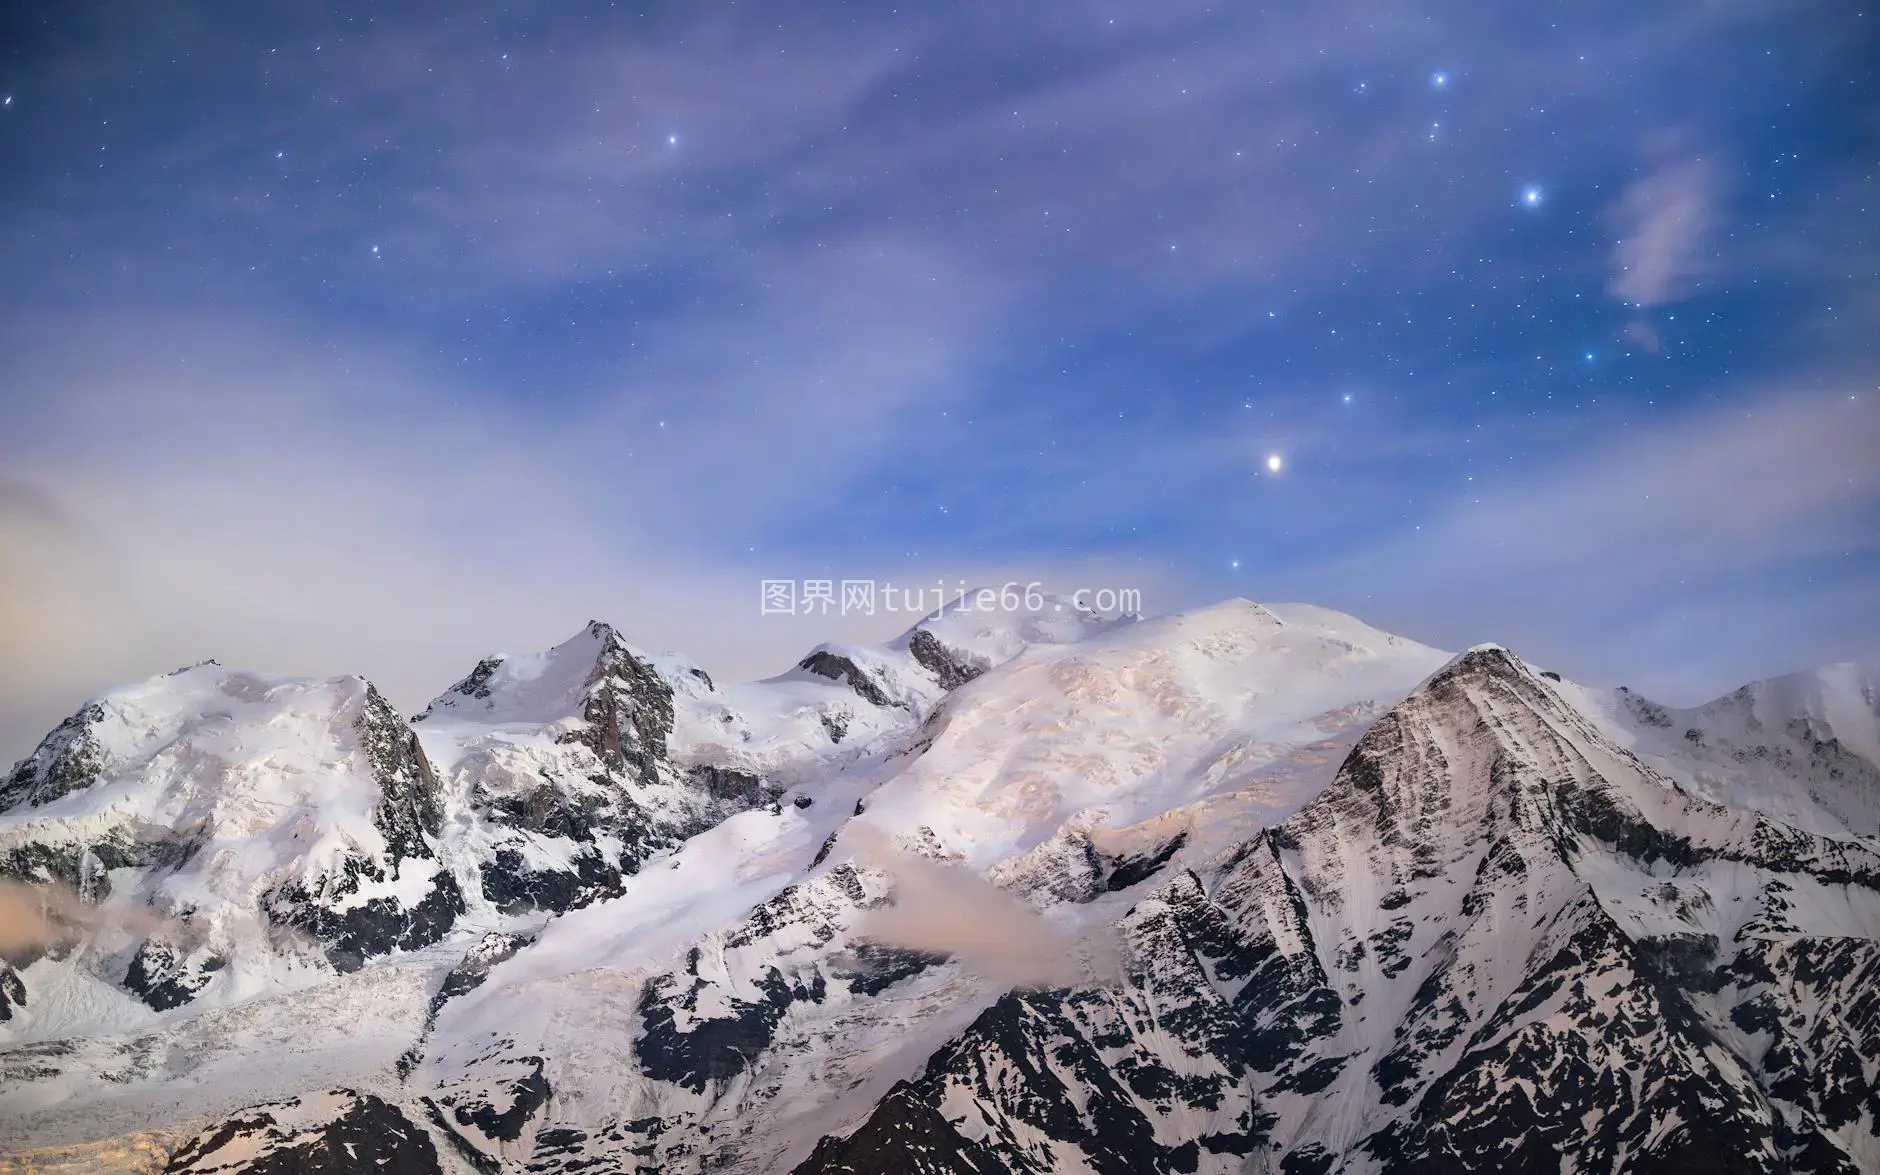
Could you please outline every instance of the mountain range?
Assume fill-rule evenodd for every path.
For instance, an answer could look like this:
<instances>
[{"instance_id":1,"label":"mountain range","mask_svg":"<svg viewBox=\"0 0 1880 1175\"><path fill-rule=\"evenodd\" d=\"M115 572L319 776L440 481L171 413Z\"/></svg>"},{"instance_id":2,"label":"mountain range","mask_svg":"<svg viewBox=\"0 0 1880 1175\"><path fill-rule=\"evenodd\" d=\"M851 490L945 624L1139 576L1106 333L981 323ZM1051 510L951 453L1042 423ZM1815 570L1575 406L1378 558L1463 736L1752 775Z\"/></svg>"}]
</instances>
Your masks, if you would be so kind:
<instances>
[{"instance_id":1,"label":"mountain range","mask_svg":"<svg viewBox=\"0 0 1880 1175\"><path fill-rule=\"evenodd\" d=\"M1880 1172L1880 669L1844 663L1756 683L1691 710L1574 682L1496 645L1442 652L1321 608L1233 601L1165 618L1101 615L1048 596L1029 612L948 610L882 646L821 645L777 678L724 687L684 656L646 653L599 621L545 653L490 656L409 718L363 678L288 679L203 663L107 693L78 710L0 781L0 1171L275 1175L787 1172L793 1175L1490 1172Z\"/></svg>"}]
</instances>

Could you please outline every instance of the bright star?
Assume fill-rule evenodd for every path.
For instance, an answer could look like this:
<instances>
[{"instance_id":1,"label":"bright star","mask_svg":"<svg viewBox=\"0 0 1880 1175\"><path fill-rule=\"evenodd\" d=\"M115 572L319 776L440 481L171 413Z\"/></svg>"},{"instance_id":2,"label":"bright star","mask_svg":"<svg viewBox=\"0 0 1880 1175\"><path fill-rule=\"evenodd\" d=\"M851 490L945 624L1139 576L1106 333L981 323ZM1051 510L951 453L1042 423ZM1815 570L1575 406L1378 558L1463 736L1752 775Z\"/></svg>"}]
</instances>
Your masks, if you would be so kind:
<instances>
[{"instance_id":1,"label":"bright star","mask_svg":"<svg viewBox=\"0 0 1880 1175\"><path fill-rule=\"evenodd\" d=\"M1349 392L1342 395L1342 401L1347 404L1352 403L1352 396Z\"/></svg>"},{"instance_id":2,"label":"bright star","mask_svg":"<svg viewBox=\"0 0 1880 1175\"><path fill-rule=\"evenodd\" d=\"M671 145L676 146L677 142L677 134L672 134L668 136L668 144Z\"/></svg>"},{"instance_id":3,"label":"bright star","mask_svg":"<svg viewBox=\"0 0 1880 1175\"><path fill-rule=\"evenodd\" d=\"M1265 467L1269 473L1277 474L1281 472L1284 466L1284 461L1282 455L1278 453L1269 453L1265 460Z\"/></svg>"},{"instance_id":4,"label":"bright star","mask_svg":"<svg viewBox=\"0 0 1880 1175\"><path fill-rule=\"evenodd\" d=\"M1531 185L1524 188L1521 197L1523 204L1528 207L1537 207L1542 203L1543 193L1540 187Z\"/></svg>"},{"instance_id":5,"label":"bright star","mask_svg":"<svg viewBox=\"0 0 1880 1175\"><path fill-rule=\"evenodd\" d=\"M1431 78L1431 84L1433 88L1440 89L1446 88L1449 83L1449 76L1446 72L1438 71L1433 74Z\"/></svg>"},{"instance_id":6,"label":"bright star","mask_svg":"<svg viewBox=\"0 0 1880 1175\"><path fill-rule=\"evenodd\" d=\"M1230 569L1234 570L1238 570L1240 564L1237 559L1230 562Z\"/></svg>"}]
</instances>

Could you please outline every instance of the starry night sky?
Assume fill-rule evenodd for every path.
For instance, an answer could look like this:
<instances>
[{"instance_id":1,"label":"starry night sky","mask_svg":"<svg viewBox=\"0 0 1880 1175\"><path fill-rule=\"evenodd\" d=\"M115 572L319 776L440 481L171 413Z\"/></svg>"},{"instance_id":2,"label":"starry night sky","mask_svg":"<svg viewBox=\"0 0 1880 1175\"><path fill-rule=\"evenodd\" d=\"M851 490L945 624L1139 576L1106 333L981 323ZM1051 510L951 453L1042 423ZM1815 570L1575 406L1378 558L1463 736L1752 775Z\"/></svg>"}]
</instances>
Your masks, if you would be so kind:
<instances>
[{"instance_id":1,"label":"starry night sky","mask_svg":"<svg viewBox=\"0 0 1880 1175\"><path fill-rule=\"evenodd\" d=\"M1319 602L1446 648L1495 639L1572 675L1692 702L1759 674L1880 653L1880 14L1855 3L1156 3L1094 4L366 6L14 3L0 21L0 587L14 598L0 643L0 752L13 751L96 688L211 655L287 672L367 672L414 706L493 648L541 648L598 614L646 646L683 648L732 678L773 671L830 630L872 639L903 626L759 620L756 584L766 576L1138 587L1153 613L1234 595Z\"/></svg>"}]
</instances>

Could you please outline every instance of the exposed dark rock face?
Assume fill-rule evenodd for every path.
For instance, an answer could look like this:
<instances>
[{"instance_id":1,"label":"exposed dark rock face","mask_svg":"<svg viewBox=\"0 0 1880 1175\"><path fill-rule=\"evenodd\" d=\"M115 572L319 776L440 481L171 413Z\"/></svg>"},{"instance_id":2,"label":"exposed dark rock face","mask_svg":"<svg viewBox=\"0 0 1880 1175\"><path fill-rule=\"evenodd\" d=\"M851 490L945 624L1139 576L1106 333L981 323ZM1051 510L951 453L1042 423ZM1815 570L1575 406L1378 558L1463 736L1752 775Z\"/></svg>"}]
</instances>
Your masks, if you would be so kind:
<instances>
[{"instance_id":1,"label":"exposed dark rock face","mask_svg":"<svg viewBox=\"0 0 1880 1175\"><path fill-rule=\"evenodd\" d=\"M611 627L594 621L586 632L595 658L582 677L575 712L548 729L562 749L553 755L524 757L512 768L499 750L487 751L468 768L470 802L496 829L507 830L480 865L482 895L503 912L565 911L618 895L647 858L740 811L774 802L778 792L757 775L730 766L707 764L680 766L672 761L669 744L675 720L673 688L650 661L636 655ZM444 699L493 697L497 660L486 661Z\"/></svg>"},{"instance_id":2,"label":"exposed dark rock face","mask_svg":"<svg viewBox=\"0 0 1880 1175\"><path fill-rule=\"evenodd\" d=\"M817 650L798 664L799 668L829 679L845 683L860 697L872 705L884 708L894 708L897 704L887 694L881 684L849 658L826 650Z\"/></svg>"},{"instance_id":3,"label":"exposed dark rock face","mask_svg":"<svg viewBox=\"0 0 1880 1175\"><path fill-rule=\"evenodd\" d=\"M1187 842L1187 833L1179 833L1144 853L1133 854L1100 851L1084 831L1070 828L996 870L993 877L999 885L1043 905L1053 901L1088 902L1105 893L1117 892L1138 885L1162 871Z\"/></svg>"},{"instance_id":4,"label":"exposed dark rock face","mask_svg":"<svg viewBox=\"0 0 1880 1175\"><path fill-rule=\"evenodd\" d=\"M851 992L866 996L876 995L897 983L920 974L929 968L947 962L950 955L890 946L863 941L851 953L850 966L837 972Z\"/></svg>"},{"instance_id":5,"label":"exposed dark rock face","mask_svg":"<svg viewBox=\"0 0 1880 1175\"><path fill-rule=\"evenodd\" d=\"M353 971L374 955L426 945L443 937L464 907L454 877L437 863L435 840L442 826L441 784L410 728L375 688L364 681L352 725L358 749L380 792L372 821L385 840L382 851L353 851L333 872L285 881L261 898L260 912L272 921L315 938L336 968ZM142 869L147 879L188 867L215 834L207 816L191 824L165 828L124 818L80 837L52 834L18 843L0 859L0 876L69 889L87 904L111 898L113 870ZM226 959L190 933L199 912L187 909L160 911L177 929L145 940L127 962L121 980L126 989L154 1008L162 1011L188 1003L209 983ZM37 805L92 785L108 766L93 730L107 718L103 707L93 703L65 722L9 777L5 787L12 803ZM414 867L436 874L425 897L409 909L387 896L349 902L366 883L382 883Z\"/></svg>"},{"instance_id":6,"label":"exposed dark rock face","mask_svg":"<svg viewBox=\"0 0 1880 1175\"><path fill-rule=\"evenodd\" d=\"M902 1082L889 1093L873 1116L850 1137L821 1139L811 1157L795 1169L795 1175L1007 1175L1015 1169L1000 1161L988 1148L959 1134L953 1123L927 1102L918 1088Z\"/></svg>"},{"instance_id":7,"label":"exposed dark rock face","mask_svg":"<svg viewBox=\"0 0 1880 1175\"><path fill-rule=\"evenodd\" d=\"M442 1099L457 1127L475 1129L487 1139L503 1142L513 1142L519 1139L524 1125L549 1098L551 1090L543 1074L541 1058L523 1057L511 1062L519 1071L501 1088L501 1104L487 1099L467 1096L447 1097Z\"/></svg>"},{"instance_id":8,"label":"exposed dark rock face","mask_svg":"<svg viewBox=\"0 0 1880 1175\"><path fill-rule=\"evenodd\" d=\"M64 887L89 904L101 902L113 894L109 873L114 869L144 867L173 870L186 864L201 847L205 830L198 828L177 829L126 821L97 836L83 840L28 840L0 858L0 876L29 884L52 884Z\"/></svg>"},{"instance_id":9,"label":"exposed dark rock face","mask_svg":"<svg viewBox=\"0 0 1880 1175\"><path fill-rule=\"evenodd\" d=\"M667 741L674 725L673 691L650 664L633 655L610 626L591 621L588 631L601 639L601 649L587 680L582 716L585 726L567 736L593 750L610 772L624 774L644 784L658 783L660 769L667 761Z\"/></svg>"},{"instance_id":10,"label":"exposed dark rock face","mask_svg":"<svg viewBox=\"0 0 1880 1175\"><path fill-rule=\"evenodd\" d=\"M767 794L761 777L746 772L715 766L701 766L691 769L690 776L713 799L737 802L747 807L757 806L775 797Z\"/></svg>"},{"instance_id":11,"label":"exposed dark rock face","mask_svg":"<svg viewBox=\"0 0 1880 1175\"><path fill-rule=\"evenodd\" d=\"M446 1081L424 1100L429 1105L431 1119L451 1142L454 1150L480 1171L499 1171L516 1169L503 1161L503 1156L514 1155L543 1124L537 1120L555 1092L546 1077L543 1057L505 1054L488 1059L471 1079Z\"/></svg>"},{"instance_id":12,"label":"exposed dark rock face","mask_svg":"<svg viewBox=\"0 0 1880 1175\"><path fill-rule=\"evenodd\" d=\"M479 700L489 698L492 694L490 683L494 675L504 662L500 656L482 659L472 671L446 691L444 696ZM415 716L412 722L421 722L430 716L428 710Z\"/></svg>"},{"instance_id":13,"label":"exposed dark rock face","mask_svg":"<svg viewBox=\"0 0 1880 1175\"><path fill-rule=\"evenodd\" d=\"M455 876L438 861L435 843L442 821L441 785L412 731L369 683L355 727L362 750L382 794L374 813L374 824L385 837L385 853L374 857L355 852L345 858L339 870L307 881L290 879L263 897L263 908L271 921L304 932L321 943L329 962L341 972L357 971L369 957L430 945L443 937L466 908ZM429 869L434 877L423 898L408 908L391 897L374 897L358 903L350 901L365 882L384 883L408 869Z\"/></svg>"},{"instance_id":14,"label":"exposed dark rock face","mask_svg":"<svg viewBox=\"0 0 1880 1175\"><path fill-rule=\"evenodd\" d=\"M1672 724L1671 719L1665 707L1627 689L1621 686L1620 692L1627 708L1638 721L1645 725L1663 728L1669 728Z\"/></svg>"},{"instance_id":15,"label":"exposed dark rock face","mask_svg":"<svg viewBox=\"0 0 1880 1175\"><path fill-rule=\"evenodd\" d=\"M1197 1171L1201 1144L1191 1139L1171 1146L1158 1142L1153 1122L1139 1109L1137 1089L1168 1097L1181 1093L1182 1078L1165 1067L1118 1064L1114 1051L1128 1040L1114 1035L1120 1024L1108 1023L1109 1032L1090 1033L1064 992L1026 996L1009 995L982 1015L959 1040L936 1054L922 1078L896 1087L860 1129L846 1139L824 1139L809 1159L795 1169L798 1175L892 1175L899 1172L1029 1172L1041 1175L1062 1168L1040 1152L1024 1146L1014 1128L1023 1126L1079 1154L1086 1169L1108 1175L1153 1171ZM999 1106L1003 1121L990 1135L964 1134L938 1110L950 1088L969 1090Z\"/></svg>"},{"instance_id":16,"label":"exposed dark rock face","mask_svg":"<svg viewBox=\"0 0 1880 1175\"><path fill-rule=\"evenodd\" d=\"M509 848L500 849L481 867L482 895L505 914L520 914L538 910L565 911L622 894L629 873L603 858L598 849L588 847L574 853L567 868L543 868L530 863L520 852Z\"/></svg>"},{"instance_id":17,"label":"exposed dark rock face","mask_svg":"<svg viewBox=\"0 0 1880 1175\"><path fill-rule=\"evenodd\" d=\"M374 814L374 823L386 838L388 854L395 859L433 856L426 838L437 838L442 826L442 787L415 734L376 689L368 684L365 701L357 726L361 747L381 788L382 799Z\"/></svg>"},{"instance_id":18,"label":"exposed dark rock face","mask_svg":"<svg viewBox=\"0 0 1880 1175\"><path fill-rule=\"evenodd\" d=\"M909 639L909 652L917 662L930 671L943 689L950 691L978 677L990 667L982 658L977 658L946 646L928 629L916 627Z\"/></svg>"},{"instance_id":19,"label":"exposed dark rock face","mask_svg":"<svg viewBox=\"0 0 1880 1175\"><path fill-rule=\"evenodd\" d=\"M534 940L534 935L511 933L487 933L459 964L448 973L430 1005L428 1015L432 1019L445 1003L476 988L484 982L492 968L514 956L518 951Z\"/></svg>"},{"instance_id":20,"label":"exposed dark rock face","mask_svg":"<svg viewBox=\"0 0 1880 1175\"><path fill-rule=\"evenodd\" d=\"M0 959L0 1023L13 1018L14 1009L25 1005L28 997L24 982L8 960Z\"/></svg>"},{"instance_id":21,"label":"exposed dark rock face","mask_svg":"<svg viewBox=\"0 0 1880 1175\"><path fill-rule=\"evenodd\" d=\"M42 805L93 783L104 764L104 754L93 729L105 716L102 708L94 702L65 720L42 740L33 753L16 765L10 774L0 781L0 812L20 805Z\"/></svg>"},{"instance_id":22,"label":"exposed dark rock face","mask_svg":"<svg viewBox=\"0 0 1880 1175\"><path fill-rule=\"evenodd\" d=\"M1130 888L1154 876L1164 868L1187 841L1187 834L1183 831L1147 854L1114 858L1103 884L1105 891L1116 892Z\"/></svg>"},{"instance_id":23,"label":"exposed dark rock face","mask_svg":"<svg viewBox=\"0 0 1880 1175\"><path fill-rule=\"evenodd\" d=\"M741 1073L752 1058L769 1046L773 1029L793 1001L822 1002L825 982L818 972L807 981L792 981L774 966L757 982L761 998L754 1001L734 997L728 1000L728 1015L699 1015L697 998L707 985L698 976L699 957L696 950L689 955L683 973L663 976L649 983L643 993L640 1006L645 1030L636 1050L645 1075L702 1093L712 1083L725 1081ZM690 1022L690 1027L678 1027L680 1013Z\"/></svg>"},{"instance_id":24,"label":"exposed dark rock face","mask_svg":"<svg viewBox=\"0 0 1880 1175\"><path fill-rule=\"evenodd\" d=\"M373 1095L338 1089L329 1094L308 1096L247 1109L185 1143L173 1156L164 1175L382 1175L444 1175L437 1151L429 1135L397 1108Z\"/></svg>"},{"instance_id":25,"label":"exposed dark rock face","mask_svg":"<svg viewBox=\"0 0 1880 1175\"><path fill-rule=\"evenodd\" d=\"M263 908L271 921L306 933L321 943L328 961L340 972L357 971L368 958L429 945L441 939L466 908L456 879L449 871L438 869L424 898L409 908L388 897L374 897L356 905L347 905L345 899L358 891L362 877L381 883L387 876L372 860L355 854L347 858L341 872L320 878L313 889L298 881L286 882L264 898Z\"/></svg>"},{"instance_id":26,"label":"exposed dark rock face","mask_svg":"<svg viewBox=\"0 0 1880 1175\"><path fill-rule=\"evenodd\" d=\"M225 959L199 947L191 952L156 938L150 938L141 945L132 958L122 985L155 1010L161 1011L180 1006L190 1001L226 963Z\"/></svg>"}]
</instances>

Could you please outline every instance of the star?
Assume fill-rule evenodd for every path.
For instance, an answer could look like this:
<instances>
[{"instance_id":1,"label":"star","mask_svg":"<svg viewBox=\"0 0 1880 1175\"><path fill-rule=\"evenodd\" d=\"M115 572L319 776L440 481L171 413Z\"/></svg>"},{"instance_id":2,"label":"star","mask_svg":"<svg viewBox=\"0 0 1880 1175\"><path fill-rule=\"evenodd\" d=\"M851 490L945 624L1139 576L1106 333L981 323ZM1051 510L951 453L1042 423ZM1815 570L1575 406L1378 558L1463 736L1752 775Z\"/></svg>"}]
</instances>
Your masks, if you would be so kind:
<instances>
[{"instance_id":1,"label":"star","mask_svg":"<svg viewBox=\"0 0 1880 1175\"><path fill-rule=\"evenodd\" d=\"M668 144L671 146L676 146L679 137L675 134L669 134L668 139Z\"/></svg>"},{"instance_id":2,"label":"star","mask_svg":"<svg viewBox=\"0 0 1880 1175\"><path fill-rule=\"evenodd\" d=\"M1521 201L1524 206L1531 208L1538 207L1543 201L1543 193L1541 188L1535 185L1528 185L1522 190Z\"/></svg>"},{"instance_id":3,"label":"star","mask_svg":"<svg viewBox=\"0 0 1880 1175\"><path fill-rule=\"evenodd\" d=\"M1449 82L1449 75L1444 71L1438 71L1432 74L1430 81L1432 88L1439 89L1447 89Z\"/></svg>"},{"instance_id":4,"label":"star","mask_svg":"<svg viewBox=\"0 0 1880 1175\"><path fill-rule=\"evenodd\" d=\"M1280 473L1284 467L1284 460L1281 454L1275 452L1267 455L1265 459L1265 467L1268 472L1274 474Z\"/></svg>"}]
</instances>

